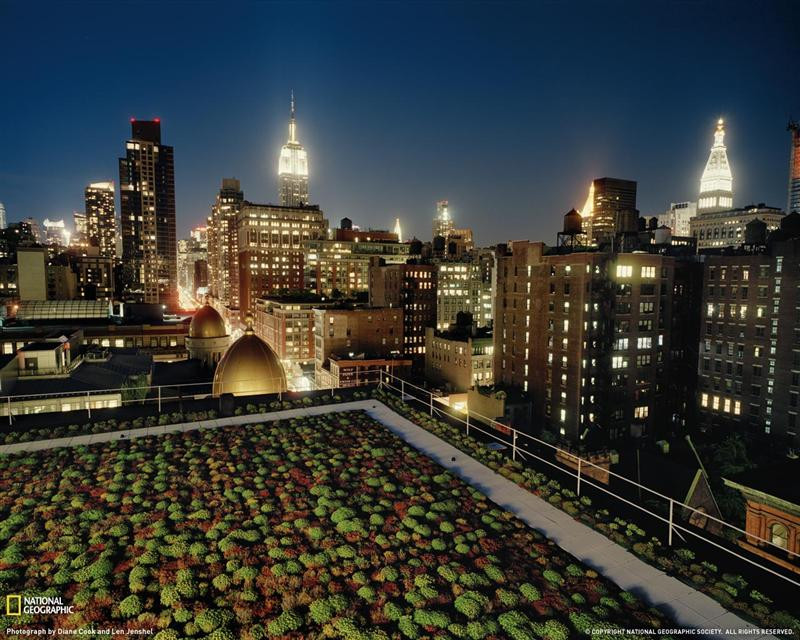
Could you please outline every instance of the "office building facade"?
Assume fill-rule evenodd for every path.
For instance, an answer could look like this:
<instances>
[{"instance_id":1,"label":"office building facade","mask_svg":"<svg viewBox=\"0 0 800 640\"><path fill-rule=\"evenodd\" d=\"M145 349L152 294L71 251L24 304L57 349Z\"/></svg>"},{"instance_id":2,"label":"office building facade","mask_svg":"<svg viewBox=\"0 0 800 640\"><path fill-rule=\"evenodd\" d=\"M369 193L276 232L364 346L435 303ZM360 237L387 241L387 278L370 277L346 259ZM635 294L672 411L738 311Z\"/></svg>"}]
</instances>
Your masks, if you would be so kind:
<instances>
[{"instance_id":1,"label":"office building facade","mask_svg":"<svg viewBox=\"0 0 800 640\"><path fill-rule=\"evenodd\" d=\"M325 387L330 375L330 357L337 356L347 358L358 357L359 360L382 359L392 356L399 356L403 349L403 312L401 308L333 307L314 310L315 376L318 386Z\"/></svg>"},{"instance_id":2,"label":"office building facade","mask_svg":"<svg viewBox=\"0 0 800 640\"><path fill-rule=\"evenodd\" d=\"M756 219L765 222L769 231L775 230L779 227L784 216L784 212L778 208L768 207L762 203L739 209L708 212L697 215L689 221L690 235L697 239L697 250L713 249L725 247L737 247L745 241L745 231L747 224Z\"/></svg>"},{"instance_id":3,"label":"office building facade","mask_svg":"<svg viewBox=\"0 0 800 640\"><path fill-rule=\"evenodd\" d=\"M584 223L588 237L589 244L599 245L606 244L615 237L615 233L619 230L619 219L621 215L630 215L636 212L636 203L637 183L634 181L607 177L594 179L590 189L591 205L591 211L588 216L583 211Z\"/></svg>"},{"instance_id":4,"label":"office building facade","mask_svg":"<svg viewBox=\"0 0 800 640\"><path fill-rule=\"evenodd\" d=\"M687 202L671 203L670 207L665 213L658 215L658 223L669 228L674 236L685 237L691 236L691 231L690 222L697 214L697 202L685 201Z\"/></svg>"},{"instance_id":5,"label":"office building facade","mask_svg":"<svg viewBox=\"0 0 800 640\"><path fill-rule=\"evenodd\" d=\"M254 329L256 334L265 341L286 365L298 364L302 365L314 362L315 356L314 328L315 324L314 310L328 308L331 304L310 296L307 298L280 298L256 299L254 305Z\"/></svg>"},{"instance_id":6,"label":"office building facade","mask_svg":"<svg viewBox=\"0 0 800 640\"><path fill-rule=\"evenodd\" d=\"M237 217L239 288L239 305L243 314L250 310L255 299L305 290L305 255L304 244L313 239L324 238L327 232L327 222L318 206L297 207L255 204L243 201Z\"/></svg>"},{"instance_id":7,"label":"office building facade","mask_svg":"<svg viewBox=\"0 0 800 640\"><path fill-rule=\"evenodd\" d=\"M446 331L455 321L459 312L470 312L477 327L491 326L492 320L495 253L491 250L474 251L460 260L447 260L438 262L437 284L436 329L440 331Z\"/></svg>"}]
</instances>

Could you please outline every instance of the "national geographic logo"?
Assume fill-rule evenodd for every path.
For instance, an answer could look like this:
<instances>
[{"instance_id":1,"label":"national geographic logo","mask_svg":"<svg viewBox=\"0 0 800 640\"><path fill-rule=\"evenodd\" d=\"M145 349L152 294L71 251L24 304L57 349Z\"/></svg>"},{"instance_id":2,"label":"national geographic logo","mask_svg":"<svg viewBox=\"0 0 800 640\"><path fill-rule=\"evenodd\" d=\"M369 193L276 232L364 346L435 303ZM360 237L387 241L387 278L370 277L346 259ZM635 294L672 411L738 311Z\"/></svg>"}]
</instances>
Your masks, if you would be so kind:
<instances>
[{"instance_id":1,"label":"national geographic logo","mask_svg":"<svg viewBox=\"0 0 800 640\"><path fill-rule=\"evenodd\" d=\"M45 615L68 614L74 613L74 607L71 605L65 605L60 597L25 596L14 594L8 594L6 597L6 616L20 616L24 614L36 615L47 614Z\"/></svg>"},{"instance_id":2,"label":"national geographic logo","mask_svg":"<svg viewBox=\"0 0 800 640\"><path fill-rule=\"evenodd\" d=\"M22 597L19 595L6 595L6 616L22 616Z\"/></svg>"}]
</instances>

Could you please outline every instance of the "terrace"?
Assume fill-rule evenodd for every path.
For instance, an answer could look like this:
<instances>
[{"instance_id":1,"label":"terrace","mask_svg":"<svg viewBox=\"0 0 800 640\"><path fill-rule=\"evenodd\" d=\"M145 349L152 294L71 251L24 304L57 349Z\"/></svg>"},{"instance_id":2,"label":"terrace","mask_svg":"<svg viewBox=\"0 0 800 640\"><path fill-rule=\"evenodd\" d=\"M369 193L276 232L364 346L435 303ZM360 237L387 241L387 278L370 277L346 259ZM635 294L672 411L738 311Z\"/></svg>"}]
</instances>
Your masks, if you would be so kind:
<instances>
[{"instance_id":1,"label":"terrace","mask_svg":"<svg viewBox=\"0 0 800 640\"><path fill-rule=\"evenodd\" d=\"M518 625L512 625L508 616L503 618L510 627L504 627L500 617L517 609L503 610L501 600L515 601L513 597L504 595L492 597L480 590L484 597L476 596L482 613L464 620L452 610L453 602L441 602L453 629L428 625L416 621L418 602L408 612L398 613L397 624L403 619L417 625L417 634L423 632L444 637L500 637L529 637L531 632L542 634L542 629L529 625L550 624L551 634L543 637L565 637L585 630L574 620L599 628L625 627L650 628L677 625L690 627L747 629L753 626L725 609L703 593L655 568L599 533L582 524L571 515L521 486L515 477L499 466L482 464L477 455L465 455L463 447L457 448L432 432L429 424L420 425L420 417L411 410L399 411L397 396L382 394L381 400L367 399L339 404L326 404L208 420L202 420L170 425L163 425L105 433L72 436L56 439L0 446L0 453L9 454L53 449L58 452L58 447L80 447L94 445L90 451L108 446L117 446L118 442L148 438L148 446L160 446L154 436L168 439L195 431L239 430L236 425L279 420L290 420L302 431L307 432L300 419L314 420L318 416L338 417L345 411L361 410L373 420L391 431L415 449L445 468L472 487L469 491L478 493L514 515L530 527L539 531L565 551L583 563L580 576L593 575L593 571L612 580L628 594L611 597L622 610L598 603L584 608L586 596L569 577L559 574L567 582L560 582L551 575L558 587L557 592L571 599L563 611L556 606L553 616L543 616L537 603L541 597L528 602L532 607L521 611L523 618L513 615L513 619L523 621ZM312 609L305 613L292 610L282 621L287 624L290 620L299 625L296 629L316 630ZM631 618L626 618L627 607L639 599L649 606L656 606L647 615L657 616L646 620L638 616L648 610L646 606ZM398 630L407 637L414 637L402 629L414 629L406 621L401 627L382 627L395 638ZM362 608L353 612L363 627L365 621L376 619ZM480 635L473 624L474 636L468 633L469 624L479 619L486 635ZM533 576L540 567L527 567ZM508 572L509 566L499 562L502 571ZM459 595L454 590L452 597L457 601ZM503 457L495 452L493 460ZM369 530L369 536L374 537L377 533ZM536 587L541 595L541 584ZM488 450L476 441L476 445ZM547 605L553 611L552 603ZM376 443L363 443L372 446Z\"/></svg>"}]
</instances>

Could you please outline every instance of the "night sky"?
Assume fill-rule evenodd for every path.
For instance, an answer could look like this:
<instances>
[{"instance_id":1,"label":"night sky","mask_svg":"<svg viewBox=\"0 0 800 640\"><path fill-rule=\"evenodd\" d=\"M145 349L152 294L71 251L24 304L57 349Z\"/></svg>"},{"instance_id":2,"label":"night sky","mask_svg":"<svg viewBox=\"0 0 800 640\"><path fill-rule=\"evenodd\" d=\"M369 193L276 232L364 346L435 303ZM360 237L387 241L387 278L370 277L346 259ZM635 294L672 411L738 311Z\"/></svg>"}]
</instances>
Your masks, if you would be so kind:
<instances>
[{"instance_id":1,"label":"night sky","mask_svg":"<svg viewBox=\"0 0 800 640\"><path fill-rule=\"evenodd\" d=\"M785 208L789 141L785 128L789 115L800 116L800 2L774 2L416 3L242 3L0 2L0 196L11 222L29 216L61 218L83 208L83 187L89 182L118 178L117 160L130 133L129 118L161 117L164 143L174 145L179 237L206 218L222 177L240 177L246 198L257 203L277 201L277 155L286 137L290 89L297 97L299 139L309 151L312 198L335 224L345 215L363 227L388 228L399 215L406 233L429 239L436 199L449 199L456 226L471 226L481 246L511 239L553 240L565 211L583 204L591 178L609 175L639 181L639 208L644 215L662 211L673 201L695 199L718 116L726 118L736 206L758 201Z\"/></svg>"}]
</instances>

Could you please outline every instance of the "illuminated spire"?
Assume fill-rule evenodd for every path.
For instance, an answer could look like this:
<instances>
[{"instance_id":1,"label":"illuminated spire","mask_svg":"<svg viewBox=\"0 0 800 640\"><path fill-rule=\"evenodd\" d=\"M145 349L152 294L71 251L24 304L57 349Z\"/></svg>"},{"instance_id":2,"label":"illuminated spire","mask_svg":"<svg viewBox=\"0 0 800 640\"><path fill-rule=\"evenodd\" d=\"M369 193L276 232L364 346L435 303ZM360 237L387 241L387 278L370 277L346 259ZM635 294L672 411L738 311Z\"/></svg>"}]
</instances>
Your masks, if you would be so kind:
<instances>
[{"instance_id":1,"label":"illuminated spire","mask_svg":"<svg viewBox=\"0 0 800 640\"><path fill-rule=\"evenodd\" d=\"M594 181L590 185L588 196L583 208L580 211L582 218L591 218L593 212L594 196Z\"/></svg>"},{"instance_id":2,"label":"illuminated spire","mask_svg":"<svg viewBox=\"0 0 800 640\"><path fill-rule=\"evenodd\" d=\"M294 95L292 89L290 100L290 115L289 132L289 136L288 143L297 143L296 136L295 104Z\"/></svg>"},{"instance_id":3,"label":"illuminated spire","mask_svg":"<svg viewBox=\"0 0 800 640\"><path fill-rule=\"evenodd\" d=\"M594 206L594 193L595 191L594 182L591 182L587 198L583 208L579 211L582 219L582 228L587 237L586 241L588 245L592 245L595 239L593 238L592 231L592 222Z\"/></svg>"},{"instance_id":4,"label":"illuminated spire","mask_svg":"<svg viewBox=\"0 0 800 640\"><path fill-rule=\"evenodd\" d=\"M725 132L723 119L719 118L714 135L714 141L700 184L700 191L698 203L698 212L724 211L732 208L733 204L732 179L732 172L728 161L726 147L724 143Z\"/></svg>"},{"instance_id":5,"label":"illuminated spire","mask_svg":"<svg viewBox=\"0 0 800 640\"><path fill-rule=\"evenodd\" d=\"M294 95L292 90L290 97L290 108L289 137L287 142L281 149L279 160L279 186L280 204L284 206L301 206L309 203L308 177L308 165L307 152L297 139Z\"/></svg>"},{"instance_id":6,"label":"illuminated spire","mask_svg":"<svg viewBox=\"0 0 800 640\"><path fill-rule=\"evenodd\" d=\"M398 217L395 224L394 231L398 238L398 242L402 242L402 233L399 216Z\"/></svg>"}]
</instances>

